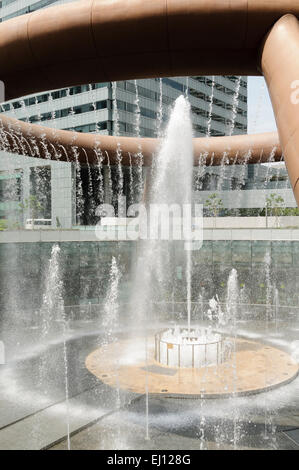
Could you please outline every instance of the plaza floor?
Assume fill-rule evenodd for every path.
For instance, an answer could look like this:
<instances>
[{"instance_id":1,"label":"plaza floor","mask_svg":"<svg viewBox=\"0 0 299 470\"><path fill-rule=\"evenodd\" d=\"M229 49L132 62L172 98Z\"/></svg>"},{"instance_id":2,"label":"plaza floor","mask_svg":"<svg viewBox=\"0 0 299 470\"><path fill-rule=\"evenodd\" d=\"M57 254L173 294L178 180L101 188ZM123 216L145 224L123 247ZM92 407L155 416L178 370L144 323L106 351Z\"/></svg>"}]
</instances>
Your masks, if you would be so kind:
<instances>
[{"instance_id":1,"label":"plaza floor","mask_svg":"<svg viewBox=\"0 0 299 470\"><path fill-rule=\"evenodd\" d=\"M178 449L299 449L299 378L272 390L253 395L216 398L172 398L150 395L147 403L144 393L112 387L97 377L86 368L85 359L99 346L99 336L96 332L96 324L92 322L73 322L68 333L67 356L69 402L65 401L65 366L62 361L63 349L60 338L53 338L44 350L40 351L35 343L38 332L33 329L27 336L27 344L20 344L20 354L6 365L0 367L0 449L28 449L45 448L54 450L67 448L66 432L68 424L71 432L71 449ZM255 321L239 322L237 334L239 338L265 345L293 357L293 347L299 336L299 320L295 319L268 326L266 330L263 322Z\"/></svg>"}]
</instances>

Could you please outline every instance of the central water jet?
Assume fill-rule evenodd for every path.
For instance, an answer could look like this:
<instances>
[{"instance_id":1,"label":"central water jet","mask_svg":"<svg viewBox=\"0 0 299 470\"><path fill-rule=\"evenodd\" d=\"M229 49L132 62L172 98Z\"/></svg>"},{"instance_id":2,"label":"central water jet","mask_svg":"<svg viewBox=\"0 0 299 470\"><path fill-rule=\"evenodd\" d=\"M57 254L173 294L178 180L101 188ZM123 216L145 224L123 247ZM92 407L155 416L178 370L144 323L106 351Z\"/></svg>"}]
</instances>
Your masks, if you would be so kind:
<instances>
[{"instance_id":1,"label":"central water jet","mask_svg":"<svg viewBox=\"0 0 299 470\"><path fill-rule=\"evenodd\" d=\"M193 328L188 330L176 326L174 329L169 329L155 335L155 360L163 365L179 368L182 367L189 367L196 368L219 365L224 359L221 334L214 333L209 329L205 329Z\"/></svg>"}]
</instances>

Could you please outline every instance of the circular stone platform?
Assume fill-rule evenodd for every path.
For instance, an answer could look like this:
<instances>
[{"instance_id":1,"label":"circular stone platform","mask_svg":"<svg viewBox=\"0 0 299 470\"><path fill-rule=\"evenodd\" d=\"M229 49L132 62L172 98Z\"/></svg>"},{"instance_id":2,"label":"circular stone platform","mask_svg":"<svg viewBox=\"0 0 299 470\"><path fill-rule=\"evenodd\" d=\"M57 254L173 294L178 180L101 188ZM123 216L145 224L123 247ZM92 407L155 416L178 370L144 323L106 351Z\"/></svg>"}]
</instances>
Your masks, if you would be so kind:
<instances>
[{"instance_id":1,"label":"circular stone platform","mask_svg":"<svg viewBox=\"0 0 299 470\"><path fill-rule=\"evenodd\" d=\"M177 397L192 398L201 396L207 398L219 398L233 395L247 395L270 390L293 380L299 372L298 364L286 352L265 344L241 338L236 339L236 353L228 360L220 365L197 369L193 368L174 368L161 365L155 359L155 338L148 338L147 364L145 360L145 338L126 339L106 345L92 352L86 359L86 368L104 383L112 387L118 386L122 389L139 394L145 394L146 382L150 394L169 397Z\"/></svg>"}]
</instances>

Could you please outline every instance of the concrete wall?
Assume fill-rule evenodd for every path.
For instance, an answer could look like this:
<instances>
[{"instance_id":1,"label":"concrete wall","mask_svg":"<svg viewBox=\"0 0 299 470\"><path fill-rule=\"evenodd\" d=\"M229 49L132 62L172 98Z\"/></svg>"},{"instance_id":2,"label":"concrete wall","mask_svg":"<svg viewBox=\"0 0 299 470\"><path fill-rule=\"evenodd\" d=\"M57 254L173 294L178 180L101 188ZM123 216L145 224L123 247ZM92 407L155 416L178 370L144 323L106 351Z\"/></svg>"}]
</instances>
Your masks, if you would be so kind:
<instances>
[{"instance_id":1,"label":"concrete wall","mask_svg":"<svg viewBox=\"0 0 299 470\"><path fill-rule=\"evenodd\" d=\"M223 207L228 209L247 208L264 208L266 205L266 198L273 194L280 196L284 199L284 207L297 207L297 206L292 189L255 189L253 190L216 191L204 191L194 192L193 195L194 201L205 205L205 202L211 195L216 193L218 198L222 199Z\"/></svg>"},{"instance_id":2,"label":"concrete wall","mask_svg":"<svg viewBox=\"0 0 299 470\"><path fill-rule=\"evenodd\" d=\"M220 217L205 217L203 225L207 229L220 229L224 228L243 229L251 229L276 228L276 229L283 228L299 228L299 216L288 216L286 217Z\"/></svg>"},{"instance_id":3,"label":"concrete wall","mask_svg":"<svg viewBox=\"0 0 299 470\"><path fill-rule=\"evenodd\" d=\"M89 230L28 230L6 231L0 232L0 243L12 243L63 242L95 242L104 243L97 238L94 228ZM203 232L203 240L219 241L224 240L263 241L299 241L299 229L291 229L241 228L237 229L231 228L227 228L209 229L205 228ZM119 231L122 238L123 236L123 231ZM118 241L116 238L114 241Z\"/></svg>"}]
</instances>

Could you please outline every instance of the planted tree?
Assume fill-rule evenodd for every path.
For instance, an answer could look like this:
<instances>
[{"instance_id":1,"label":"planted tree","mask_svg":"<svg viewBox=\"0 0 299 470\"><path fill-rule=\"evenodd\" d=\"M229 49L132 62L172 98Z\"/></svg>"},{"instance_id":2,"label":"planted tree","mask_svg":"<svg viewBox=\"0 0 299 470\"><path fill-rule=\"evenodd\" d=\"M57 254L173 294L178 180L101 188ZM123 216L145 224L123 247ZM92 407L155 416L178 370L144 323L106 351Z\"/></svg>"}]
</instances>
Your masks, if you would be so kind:
<instances>
[{"instance_id":1,"label":"planted tree","mask_svg":"<svg viewBox=\"0 0 299 470\"><path fill-rule=\"evenodd\" d=\"M276 225L278 228L279 224L279 217L283 215L284 214L285 206L285 202L282 196L273 193L268 197L266 199L266 215L272 216L275 217L276 221Z\"/></svg>"},{"instance_id":2,"label":"planted tree","mask_svg":"<svg viewBox=\"0 0 299 470\"><path fill-rule=\"evenodd\" d=\"M8 227L8 223L6 219L0 219L0 231L3 231L7 229Z\"/></svg>"},{"instance_id":3,"label":"planted tree","mask_svg":"<svg viewBox=\"0 0 299 470\"><path fill-rule=\"evenodd\" d=\"M212 193L207 199L205 203L206 207L208 211L214 218L214 223L215 225L216 216L217 218L220 212L223 208L223 203L221 197L220 199L216 193Z\"/></svg>"}]
</instances>

